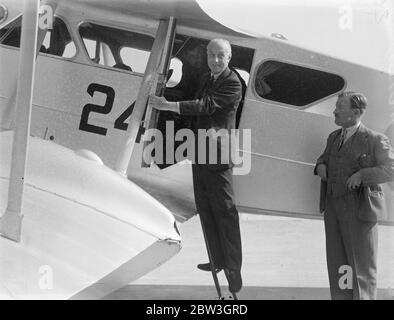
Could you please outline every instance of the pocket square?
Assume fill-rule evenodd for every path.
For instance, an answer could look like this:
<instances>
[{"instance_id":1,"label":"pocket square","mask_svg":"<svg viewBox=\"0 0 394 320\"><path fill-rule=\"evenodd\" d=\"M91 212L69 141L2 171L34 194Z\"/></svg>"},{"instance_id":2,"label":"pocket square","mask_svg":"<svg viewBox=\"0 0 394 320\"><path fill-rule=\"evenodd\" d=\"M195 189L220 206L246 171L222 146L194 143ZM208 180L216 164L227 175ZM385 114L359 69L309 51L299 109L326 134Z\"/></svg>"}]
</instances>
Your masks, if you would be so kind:
<instances>
[{"instance_id":1,"label":"pocket square","mask_svg":"<svg viewBox=\"0 0 394 320\"><path fill-rule=\"evenodd\" d=\"M361 168L364 168L373 166L373 159L371 155L363 154L359 157L358 161Z\"/></svg>"}]
</instances>

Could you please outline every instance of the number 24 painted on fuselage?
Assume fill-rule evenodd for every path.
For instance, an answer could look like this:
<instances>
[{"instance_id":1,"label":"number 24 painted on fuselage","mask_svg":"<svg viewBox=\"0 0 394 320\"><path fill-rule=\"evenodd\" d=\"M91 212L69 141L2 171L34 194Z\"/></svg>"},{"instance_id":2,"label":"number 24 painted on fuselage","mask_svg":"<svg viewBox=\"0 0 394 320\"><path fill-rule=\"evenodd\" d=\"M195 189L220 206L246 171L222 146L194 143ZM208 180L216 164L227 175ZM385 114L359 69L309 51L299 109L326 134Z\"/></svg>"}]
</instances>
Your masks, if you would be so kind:
<instances>
[{"instance_id":1,"label":"number 24 painted on fuselage","mask_svg":"<svg viewBox=\"0 0 394 320\"><path fill-rule=\"evenodd\" d=\"M86 104L83 108L82 112L79 126L79 130L85 131L106 136L107 132L107 128L102 127L94 125L88 123L90 113L109 114L112 109L115 97L115 90L111 87L95 83L91 83L88 87L87 91L92 98L95 92L100 92L106 94L106 100L104 106L93 104ZM114 128L126 131L128 127L128 123L125 122L132 112L134 107L135 101L115 120Z\"/></svg>"}]
</instances>

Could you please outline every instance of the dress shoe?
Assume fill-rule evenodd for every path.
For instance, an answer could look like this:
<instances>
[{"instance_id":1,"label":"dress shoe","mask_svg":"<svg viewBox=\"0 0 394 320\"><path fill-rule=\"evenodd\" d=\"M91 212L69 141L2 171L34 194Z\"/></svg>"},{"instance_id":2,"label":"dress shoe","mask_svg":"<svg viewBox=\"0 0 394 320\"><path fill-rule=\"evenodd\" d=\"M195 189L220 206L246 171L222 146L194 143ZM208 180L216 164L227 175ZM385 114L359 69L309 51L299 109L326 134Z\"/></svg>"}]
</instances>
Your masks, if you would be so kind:
<instances>
[{"instance_id":1,"label":"dress shoe","mask_svg":"<svg viewBox=\"0 0 394 320\"><path fill-rule=\"evenodd\" d=\"M236 293L240 291L242 287L242 279L241 274L239 270L227 270L226 273L227 278L229 285L229 291L233 293Z\"/></svg>"},{"instance_id":2,"label":"dress shoe","mask_svg":"<svg viewBox=\"0 0 394 320\"><path fill-rule=\"evenodd\" d=\"M201 270L210 272L211 270L211 264L209 263L205 263L203 264L199 264L198 263L197 268ZM220 272L223 268L219 267L216 267L215 271L216 273Z\"/></svg>"}]
</instances>

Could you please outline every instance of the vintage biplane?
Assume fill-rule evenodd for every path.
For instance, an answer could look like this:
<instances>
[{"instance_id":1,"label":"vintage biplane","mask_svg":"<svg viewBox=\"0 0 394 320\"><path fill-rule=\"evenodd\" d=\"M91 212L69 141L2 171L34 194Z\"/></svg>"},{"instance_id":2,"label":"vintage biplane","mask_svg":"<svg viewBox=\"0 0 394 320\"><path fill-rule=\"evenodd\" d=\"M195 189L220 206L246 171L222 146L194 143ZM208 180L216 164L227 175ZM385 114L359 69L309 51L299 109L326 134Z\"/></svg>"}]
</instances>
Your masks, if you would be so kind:
<instances>
[{"instance_id":1,"label":"vintage biplane","mask_svg":"<svg viewBox=\"0 0 394 320\"><path fill-rule=\"evenodd\" d=\"M166 123L171 121L177 129L187 127L190 119L147 109L148 94L155 93L174 101L192 98L201 75L206 71L205 46L212 38L227 38L232 46L231 66L238 74L243 86L243 98L237 112L237 128L251 131L251 141L242 140L239 150L245 170L234 176L237 204L242 212L318 219L319 180L313 174L313 166L323 147L327 136L335 127L332 115L337 95L346 90L360 91L368 97L369 104L364 123L373 129L386 133L393 142L394 129L392 93L393 73L388 63L380 63L387 40L380 48L377 39L365 37L364 26L369 25L369 35L389 34L385 11L373 12L362 12L369 6L357 7L352 18L364 18L361 29L356 28L351 36L341 29L341 11L338 2L324 6L335 19L336 33L326 35L315 14L322 6L322 0L303 13L297 7L251 2L250 6L233 2L228 6L219 1L187 0L50 0L44 1L0 0L0 198L1 219L0 256L0 296L14 298L100 298L136 279L168 260L181 249L181 240L176 221L183 222L194 214L189 162L152 164L142 160L145 144L142 136L147 129L156 128L166 134ZM390 224L394 221L392 191L389 186L385 186L389 216L382 223ZM290 26L305 13L305 22ZM377 49L367 55L362 50L373 46Z\"/></svg>"}]
</instances>

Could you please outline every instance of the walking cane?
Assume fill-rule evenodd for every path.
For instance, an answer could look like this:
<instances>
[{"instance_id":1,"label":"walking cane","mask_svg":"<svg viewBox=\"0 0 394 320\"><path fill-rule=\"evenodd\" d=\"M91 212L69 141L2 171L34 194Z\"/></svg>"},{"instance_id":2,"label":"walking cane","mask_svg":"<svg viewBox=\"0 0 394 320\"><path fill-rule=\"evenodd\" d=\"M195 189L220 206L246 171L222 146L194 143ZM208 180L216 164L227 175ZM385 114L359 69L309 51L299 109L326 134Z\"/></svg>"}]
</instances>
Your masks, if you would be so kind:
<instances>
[{"instance_id":1,"label":"walking cane","mask_svg":"<svg viewBox=\"0 0 394 320\"><path fill-rule=\"evenodd\" d=\"M211 272L215 285L218 295L219 300L224 300L225 298L226 297L222 296L221 290L217 275L216 268L214 264L211 252L208 241L207 240L205 229L203 221L200 216L201 227L202 227L204 238L205 243L208 255L211 271ZM235 293L231 292L232 295L234 300L238 300L238 299ZM224 269L225 274L228 282L228 274L226 269Z\"/></svg>"}]
</instances>

